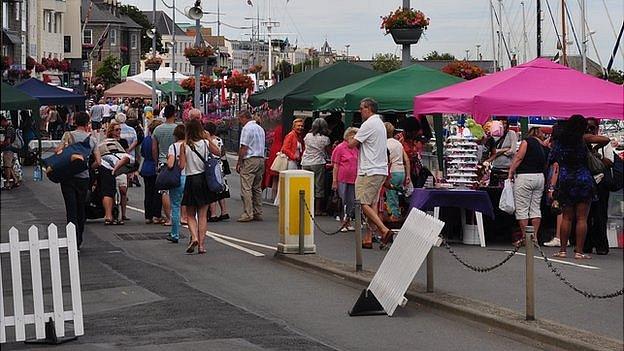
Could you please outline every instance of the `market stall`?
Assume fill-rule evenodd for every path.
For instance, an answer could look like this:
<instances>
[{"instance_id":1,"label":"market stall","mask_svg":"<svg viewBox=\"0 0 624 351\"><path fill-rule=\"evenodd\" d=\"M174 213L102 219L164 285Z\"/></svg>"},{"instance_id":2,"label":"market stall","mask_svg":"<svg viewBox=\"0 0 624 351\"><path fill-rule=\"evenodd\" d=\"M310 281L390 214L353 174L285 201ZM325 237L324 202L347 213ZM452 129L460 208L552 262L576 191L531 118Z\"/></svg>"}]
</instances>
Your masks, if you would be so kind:
<instances>
[{"instance_id":1,"label":"market stall","mask_svg":"<svg viewBox=\"0 0 624 351\"><path fill-rule=\"evenodd\" d=\"M2 82L1 85L1 89L0 110L38 110L40 103L38 99L12 86Z\"/></svg>"},{"instance_id":2,"label":"market stall","mask_svg":"<svg viewBox=\"0 0 624 351\"><path fill-rule=\"evenodd\" d=\"M282 122L285 134L289 131L294 112L296 110L313 111L313 100L315 95L349 84L374 76L378 75L379 73L369 69L353 64L345 62L340 62L335 64L296 74L276 84L262 92L251 95L248 99L248 103L255 107L260 106L266 103L272 108L283 105Z\"/></svg>"},{"instance_id":3,"label":"market stall","mask_svg":"<svg viewBox=\"0 0 624 351\"><path fill-rule=\"evenodd\" d=\"M104 94L105 97L130 97L151 98L152 94L152 89L145 84L132 80L126 80L126 81L115 86L105 91Z\"/></svg>"},{"instance_id":4,"label":"market stall","mask_svg":"<svg viewBox=\"0 0 624 351\"><path fill-rule=\"evenodd\" d=\"M622 120L624 116L624 87L582 73L564 66L540 58L510 69L414 97L414 114L434 114L437 150L443 150L444 140L442 129L442 114L466 114L473 117L478 123L484 123L494 116L548 116L567 118L574 114L609 119ZM497 204L501 192L496 189L486 188L493 203ZM509 222L495 209L497 220L490 224L495 225L499 222ZM444 164L443 152L438 152L438 162L441 170Z\"/></svg>"},{"instance_id":5,"label":"market stall","mask_svg":"<svg viewBox=\"0 0 624 351\"><path fill-rule=\"evenodd\" d=\"M85 101L86 97L43 82L35 78L31 78L16 86L16 88L38 100L41 105L77 105L80 109L85 109Z\"/></svg>"},{"instance_id":6,"label":"market stall","mask_svg":"<svg viewBox=\"0 0 624 351\"><path fill-rule=\"evenodd\" d=\"M156 81L160 83L171 81L172 75L171 71L171 67L167 67L161 66L156 72ZM144 82L151 82L153 77L152 76L152 70L146 70L139 74L133 76L127 77L127 80L132 80ZM180 73L176 72L174 76L174 80L179 83L181 81L189 77Z\"/></svg>"}]
</instances>

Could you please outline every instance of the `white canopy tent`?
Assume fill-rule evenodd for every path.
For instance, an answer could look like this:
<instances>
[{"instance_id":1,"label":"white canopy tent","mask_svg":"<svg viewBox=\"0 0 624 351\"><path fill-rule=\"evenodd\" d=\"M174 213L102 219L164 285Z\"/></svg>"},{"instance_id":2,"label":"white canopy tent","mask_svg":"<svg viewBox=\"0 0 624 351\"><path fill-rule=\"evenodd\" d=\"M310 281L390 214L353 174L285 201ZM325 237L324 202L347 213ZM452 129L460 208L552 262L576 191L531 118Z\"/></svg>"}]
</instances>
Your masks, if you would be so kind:
<instances>
[{"instance_id":1,"label":"white canopy tent","mask_svg":"<svg viewBox=\"0 0 624 351\"><path fill-rule=\"evenodd\" d=\"M156 71L156 82L163 83L171 80L171 68L162 66ZM129 79L143 82L148 81L152 81L152 70L147 70L139 74L126 78ZM175 81L179 83L181 81L189 77L180 73L176 72L175 75Z\"/></svg>"}]
</instances>

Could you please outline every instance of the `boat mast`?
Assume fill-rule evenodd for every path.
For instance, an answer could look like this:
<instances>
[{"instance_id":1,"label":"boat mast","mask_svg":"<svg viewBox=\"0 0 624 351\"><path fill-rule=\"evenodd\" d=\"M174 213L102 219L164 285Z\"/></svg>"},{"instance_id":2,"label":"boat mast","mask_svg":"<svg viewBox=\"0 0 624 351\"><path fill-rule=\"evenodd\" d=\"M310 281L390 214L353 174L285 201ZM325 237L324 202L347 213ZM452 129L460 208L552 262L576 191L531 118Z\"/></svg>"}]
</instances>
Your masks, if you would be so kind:
<instances>
[{"instance_id":1,"label":"boat mast","mask_svg":"<svg viewBox=\"0 0 624 351\"><path fill-rule=\"evenodd\" d=\"M568 66L567 54L567 50L566 25L566 9L565 0L561 0L562 12L562 39L561 43L562 49L562 63L564 66Z\"/></svg>"},{"instance_id":2,"label":"boat mast","mask_svg":"<svg viewBox=\"0 0 624 351\"><path fill-rule=\"evenodd\" d=\"M494 25L494 16L493 12L494 10L492 2L492 0L488 0L490 9L490 19L491 31L492 49L492 53L493 69L492 73L498 71L498 66L496 50L496 43Z\"/></svg>"},{"instance_id":3,"label":"boat mast","mask_svg":"<svg viewBox=\"0 0 624 351\"><path fill-rule=\"evenodd\" d=\"M537 0L537 35L536 39L537 41L536 46L537 58L541 57L541 41L542 41L541 37L542 33L541 20L541 0Z\"/></svg>"}]
</instances>

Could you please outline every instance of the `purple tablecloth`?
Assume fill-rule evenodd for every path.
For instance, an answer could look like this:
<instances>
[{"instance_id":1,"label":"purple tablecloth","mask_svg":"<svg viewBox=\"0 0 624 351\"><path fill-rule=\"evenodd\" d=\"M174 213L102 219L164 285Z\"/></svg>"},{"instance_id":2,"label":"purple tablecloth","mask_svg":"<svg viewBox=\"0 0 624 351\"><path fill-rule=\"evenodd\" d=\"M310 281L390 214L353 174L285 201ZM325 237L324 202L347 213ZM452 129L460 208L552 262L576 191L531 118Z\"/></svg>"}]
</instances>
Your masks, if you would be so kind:
<instances>
[{"instance_id":1,"label":"purple tablecloth","mask_svg":"<svg viewBox=\"0 0 624 351\"><path fill-rule=\"evenodd\" d=\"M427 189L419 188L415 189L410 199L410 206L423 210L431 210L435 207L455 207L468 209L476 211L488 216L494 219L494 214L493 207L487 192L482 190L438 189Z\"/></svg>"}]
</instances>

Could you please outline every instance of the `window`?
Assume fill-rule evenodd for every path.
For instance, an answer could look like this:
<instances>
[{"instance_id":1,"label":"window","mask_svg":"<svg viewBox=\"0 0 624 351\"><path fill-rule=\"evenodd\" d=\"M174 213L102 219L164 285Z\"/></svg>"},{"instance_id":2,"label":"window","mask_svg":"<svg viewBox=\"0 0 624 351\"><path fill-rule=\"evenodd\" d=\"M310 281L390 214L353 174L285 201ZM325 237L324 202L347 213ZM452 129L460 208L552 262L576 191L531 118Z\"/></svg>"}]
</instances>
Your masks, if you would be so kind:
<instances>
[{"instance_id":1,"label":"window","mask_svg":"<svg viewBox=\"0 0 624 351\"><path fill-rule=\"evenodd\" d=\"M68 53L72 51L71 44L71 36L66 36L68 35L64 36L64 52L67 53Z\"/></svg>"},{"instance_id":2,"label":"window","mask_svg":"<svg viewBox=\"0 0 624 351\"><path fill-rule=\"evenodd\" d=\"M61 32L62 34L62 14L60 13L55 13L54 16L54 33L57 33Z\"/></svg>"},{"instance_id":3,"label":"window","mask_svg":"<svg viewBox=\"0 0 624 351\"><path fill-rule=\"evenodd\" d=\"M20 21L21 9L21 2L20 4L19 2L15 4L15 19L16 21Z\"/></svg>"},{"instance_id":4,"label":"window","mask_svg":"<svg viewBox=\"0 0 624 351\"><path fill-rule=\"evenodd\" d=\"M44 16L47 26L47 30L50 34L52 31L52 11L45 11Z\"/></svg>"},{"instance_id":5,"label":"window","mask_svg":"<svg viewBox=\"0 0 624 351\"><path fill-rule=\"evenodd\" d=\"M110 29L110 45L114 46L117 45L117 30L115 29Z\"/></svg>"},{"instance_id":6,"label":"window","mask_svg":"<svg viewBox=\"0 0 624 351\"><path fill-rule=\"evenodd\" d=\"M93 44L92 35L92 29L85 29L83 33L83 44Z\"/></svg>"},{"instance_id":7,"label":"window","mask_svg":"<svg viewBox=\"0 0 624 351\"><path fill-rule=\"evenodd\" d=\"M130 73L128 74L133 75L137 74L137 64L136 62L132 62L130 66Z\"/></svg>"},{"instance_id":8,"label":"window","mask_svg":"<svg viewBox=\"0 0 624 351\"><path fill-rule=\"evenodd\" d=\"M2 24L3 28L8 28L8 16L2 16ZM8 3L6 2L2 2L2 12L3 14L8 13Z\"/></svg>"},{"instance_id":9,"label":"window","mask_svg":"<svg viewBox=\"0 0 624 351\"><path fill-rule=\"evenodd\" d=\"M130 43L131 49L137 49L137 34L133 33L130 37Z\"/></svg>"}]
</instances>

